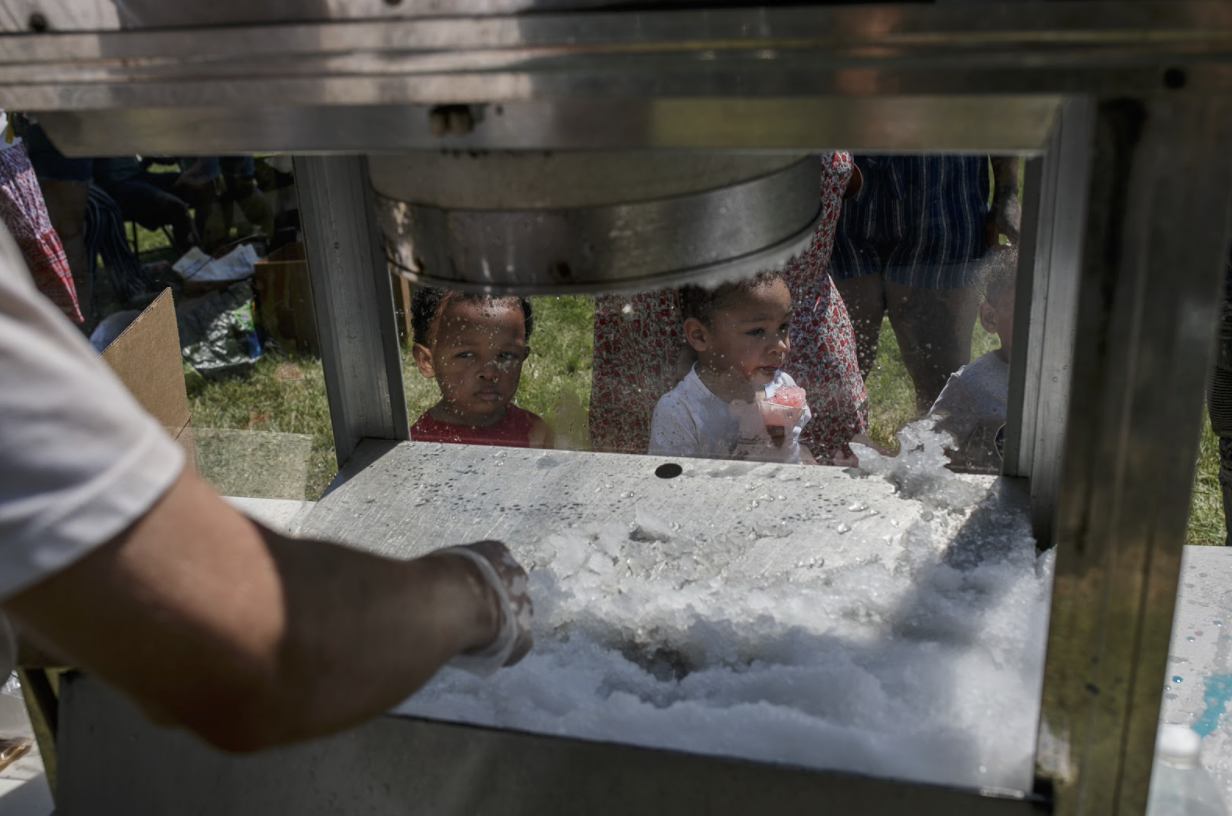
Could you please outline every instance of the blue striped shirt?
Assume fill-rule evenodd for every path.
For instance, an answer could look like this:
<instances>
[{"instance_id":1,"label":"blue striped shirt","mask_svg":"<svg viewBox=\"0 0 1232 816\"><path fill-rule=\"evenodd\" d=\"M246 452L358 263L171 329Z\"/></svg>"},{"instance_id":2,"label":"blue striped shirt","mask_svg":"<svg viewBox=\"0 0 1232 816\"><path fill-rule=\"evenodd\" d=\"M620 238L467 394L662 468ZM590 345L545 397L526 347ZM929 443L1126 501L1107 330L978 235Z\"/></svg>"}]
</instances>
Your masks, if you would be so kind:
<instances>
[{"instance_id":1,"label":"blue striped shirt","mask_svg":"<svg viewBox=\"0 0 1232 816\"><path fill-rule=\"evenodd\" d=\"M988 156L942 155L872 155L854 157L864 179L858 196L845 202L837 224L830 274L836 279L848 279L880 272L887 281L918 288L945 289L972 286L977 282L978 262L987 249L986 232L990 178Z\"/></svg>"}]
</instances>

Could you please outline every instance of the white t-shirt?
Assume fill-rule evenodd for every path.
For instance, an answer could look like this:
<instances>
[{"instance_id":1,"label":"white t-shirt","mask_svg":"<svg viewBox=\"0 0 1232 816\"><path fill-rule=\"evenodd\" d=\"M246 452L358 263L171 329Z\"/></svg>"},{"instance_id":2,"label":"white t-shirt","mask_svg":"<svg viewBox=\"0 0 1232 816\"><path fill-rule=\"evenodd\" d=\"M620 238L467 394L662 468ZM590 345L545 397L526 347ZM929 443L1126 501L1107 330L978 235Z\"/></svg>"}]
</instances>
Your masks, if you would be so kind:
<instances>
[{"instance_id":1,"label":"white t-shirt","mask_svg":"<svg viewBox=\"0 0 1232 816\"><path fill-rule=\"evenodd\" d=\"M1003 459L998 444L998 435L1007 418L1009 364L995 352L988 352L952 374L930 412L930 416L939 417L934 429L952 435L954 442L949 455L952 467L964 471L1000 473Z\"/></svg>"},{"instance_id":2,"label":"white t-shirt","mask_svg":"<svg viewBox=\"0 0 1232 816\"><path fill-rule=\"evenodd\" d=\"M53 304L37 291L7 230L0 226L0 602L67 566L117 535L144 514L178 477L184 465L184 454L156 420L145 413L86 341Z\"/></svg>"},{"instance_id":3,"label":"white t-shirt","mask_svg":"<svg viewBox=\"0 0 1232 816\"><path fill-rule=\"evenodd\" d=\"M801 463L799 440L801 429L812 419L807 405L780 447L771 441L756 401L726 403L707 388L693 368L678 385L658 400L652 418L649 451L651 455L696 457L794 463ZM768 398L780 388L796 386L794 380L784 372L777 371L772 382L763 387L761 397Z\"/></svg>"},{"instance_id":4,"label":"white t-shirt","mask_svg":"<svg viewBox=\"0 0 1232 816\"><path fill-rule=\"evenodd\" d=\"M1009 366L995 351L986 353L949 376L944 388L929 413L943 413L953 416L965 416L1006 419L1007 410Z\"/></svg>"}]
</instances>

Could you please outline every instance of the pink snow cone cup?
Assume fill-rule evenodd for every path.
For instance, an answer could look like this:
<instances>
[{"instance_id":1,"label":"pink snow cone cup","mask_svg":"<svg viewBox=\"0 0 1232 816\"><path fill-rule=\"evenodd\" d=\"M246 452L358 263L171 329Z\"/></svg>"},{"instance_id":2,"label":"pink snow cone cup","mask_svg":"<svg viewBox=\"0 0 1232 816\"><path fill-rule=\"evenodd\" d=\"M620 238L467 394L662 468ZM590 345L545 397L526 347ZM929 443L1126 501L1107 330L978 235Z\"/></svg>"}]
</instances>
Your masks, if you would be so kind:
<instances>
[{"instance_id":1,"label":"pink snow cone cup","mask_svg":"<svg viewBox=\"0 0 1232 816\"><path fill-rule=\"evenodd\" d=\"M759 401L762 418L765 425L769 427L778 427L791 428L795 426L803 412L806 401L806 391L802 388L793 386L778 389L771 397Z\"/></svg>"}]
</instances>

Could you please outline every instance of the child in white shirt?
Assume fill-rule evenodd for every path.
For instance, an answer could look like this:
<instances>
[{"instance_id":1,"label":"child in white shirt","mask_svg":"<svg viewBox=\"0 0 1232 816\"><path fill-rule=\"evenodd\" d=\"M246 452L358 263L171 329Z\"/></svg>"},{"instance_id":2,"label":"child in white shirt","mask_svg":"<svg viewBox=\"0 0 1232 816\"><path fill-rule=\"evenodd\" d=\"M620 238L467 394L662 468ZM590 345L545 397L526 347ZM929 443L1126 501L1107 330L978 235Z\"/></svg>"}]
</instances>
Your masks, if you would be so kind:
<instances>
[{"instance_id":1,"label":"child in white shirt","mask_svg":"<svg viewBox=\"0 0 1232 816\"><path fill-rule=\"evenodd\" d=\"M780 272L764 272L754 277L708 290L700 287L686 287L681 294L685 338L698 359L684 379L657 402L651 424L649 454L816 464L807 448L799 444L800 432L812 416L801 398L797 420L787 428L766 423L759 403L786 388L797 388L791 377L779 370L790 350L789 328L792 310L791 294Z\"/></svg>"},{"instance_id":2,"label":"child in white shirt","mask_svg":"<svg viewBox=\"0 0 1232 816\"><path fill-rule=\"evenodd\" d=\"M1002 451L1007 410L1010 359L1012 351L1017 253L1012 250L993 250L985 272L985 295L979 306L979 320L985 330L998 335L1000 347L981 356L951 375L928 415L940 417L934 428L949 434L955 442L948 452L951 469L966 472L1000 474L1002 467Z\"/></svg>"}]
</instances>

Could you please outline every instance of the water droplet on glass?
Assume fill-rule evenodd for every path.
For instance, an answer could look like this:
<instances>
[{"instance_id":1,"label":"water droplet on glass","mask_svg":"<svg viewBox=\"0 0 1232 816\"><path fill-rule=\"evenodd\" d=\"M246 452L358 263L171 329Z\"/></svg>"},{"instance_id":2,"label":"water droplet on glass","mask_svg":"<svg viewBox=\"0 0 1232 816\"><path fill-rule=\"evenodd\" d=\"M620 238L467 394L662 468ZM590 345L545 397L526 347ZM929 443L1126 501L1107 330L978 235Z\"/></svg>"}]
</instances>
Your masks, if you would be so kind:
<instances>
[{"instance_id":1,"label":"water droplet on glass","mask_svg":"<svg viewBox=\"0 0 1232 816\"><path fill-rule=\"evenodd\" d=\"M839 523L835 529L840 534L844 534L848 532L852 529L850 526L845 523Z\"/></svg>"},{"instance_id":2,"label":"water droplet on glass","mask_svg":"<svg viewBox=\"0 0 1232 816\"><path fill-rule=\"evenodd\" d=\"M1171 678L1173 683L1179 684L1183 683L1183 677L1178 675Z\"/></svg>"}]
</instances>

